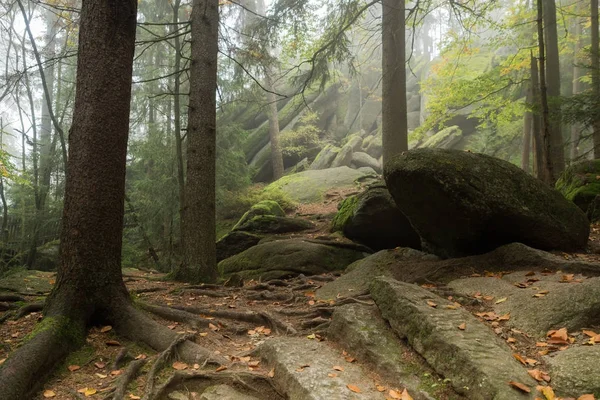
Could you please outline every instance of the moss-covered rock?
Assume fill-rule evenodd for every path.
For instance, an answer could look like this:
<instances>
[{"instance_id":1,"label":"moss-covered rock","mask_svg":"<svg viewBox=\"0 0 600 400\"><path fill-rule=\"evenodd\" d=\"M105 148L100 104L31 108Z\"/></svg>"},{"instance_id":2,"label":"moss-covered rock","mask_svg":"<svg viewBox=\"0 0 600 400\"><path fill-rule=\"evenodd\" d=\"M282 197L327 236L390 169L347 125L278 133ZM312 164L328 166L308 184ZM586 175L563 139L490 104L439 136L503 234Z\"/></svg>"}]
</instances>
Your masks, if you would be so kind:
<instances>
[{"instance_id":1,"label":"moss-covered rock","mask_svg":"<svg viewBox=\"0 0 600 400\"><path fill-rule=\"evenodd\" d=\"M344 166L345 167L332 168L321 170L309 170L298 173L285 176L267 186L264 192L277 191L281 191L294 201L301 203L310 203L319 202L323 200L326 193L331 190L350 188L357 187L359 182L366 180L376 178L372 174L352 169Z\"/></svg>"},{"instance_id":2,"label":"moss-covered rock","mask_svg":"<svg viewBox=\"0 0 600 400\"><path fill-rule=\"evenodd\" d=\"M243 252L220 262L218 266L221 274L226 279L233 274L238 274L244 279L270 279L297 275L301 273L307 275L319 274L343 269L352 262L364 257L365 253L353 249L311 242L299 239L289 239L287 240L271 241L254 246Z\"/></svg>"},{"instance_id":3,"label":"moss-covered rock","mask_svg":"<svg viewBox=\"0 0 600 400\"><path fill-rule=\"evenodd\" d=\"M315 159L312 163L310 167L311 170L319 170L328 168L336 157L340 150L338 147L329 144L323 148L318 154Z\"/></svg>"},{"instance_id":4,"label":"moss-covered rock","mask_svg":"<svg viewBox=\"0 0 600 400\"><path fill-rule=\"evenodd\" d=\"M233 231L224 236L216 242L217 262L218 262L247 250L249 248L258 244L262 237L248 232L238 231Z\"/></svg>"},{"instance_id":5,"label":"moss-covered rock","mask_svg":"<svg viewBox=\"0 0 600 400\"><path fill-rule=\"evenodd\" d=\"M340 150L331 164L331 168L335 168L343 166L350 166L352 160L352 156L353 150L351 144L346 144Z\"/></svg>"},{"instance_id":6,"label":"moss-covered rock","mask_svg":"<svg viewBox=\"0 0 600 400\"><path fill-rule=\"evenodd\" d=\"M485 155L446 149L419 149L406 152L392 159L384 171L387 186L396 203L420 236L425 249L442 257L452 257L483 253L507 243L520 242L538 249L572 251L586 247L589 233L589 222L583 212L559 193L508 162Z\"/></svg>"},{"instance_id":7,"label":"moss-covered rock","mask_svg":"<svg viewBox=\"0 0 600 400\"><path fill-rule=\"evenodd\" d=\"M244 214L233 228L232 230L244 230L239 228L239 227L252 219L257 216L266 215L284 217L285 213L281 207L276 201L270 200L262 200L254 205Z\"/></svg>"},{"instance_id":8,"label":"moss-covered rock","mask_svg":"<svg viewBox=\"0 0 600 400\"><path fill-rule=\"evenodd\" d=\"M592 203L596 196L600 194L600 160L585 160L572 165L565 170L556 183L556 189L564 195L569 200L574 202L582 211L587 212L590 204Z\"/></svg>"},{"instance_id":9,"label":"moss-covered rock","mask_svg":"<svg viewBox=\"0 0 600 400\"><path fill-rule=\"evenodd\" d=\"M420 147L423 148L438 148L451 149L462 140L463 136L462 131L458 126L450 126L436 133L424 142Z\"/></svg>"},{"instance_id":10,"label":"moss-covered rock","mask_svg":"<svg viewBox=\"0 0 600 400\"><path fill-rule=\"evenodd\" d=\"M371 185L366 191L358 195L349 197L340 203L339 210L332 222L332 231L342 231L345 236L351 239L377 250L399 247L408 247L420 249L420 239L408 220L397 207L384 184Z\"/></svg>"},{"instance_id":11,"label":"moss-covered rock","mask_svg":"<svg viewBox=\"0 0 600 400\"><path fill-rule=\"evenodd\" d=\"M269 215L257 215L234 228L235 231L241 231L263 233L281 233L296 232L314 228L314 224L312 222L299 218L292 218Z\"/></svg>"}]
</instances>

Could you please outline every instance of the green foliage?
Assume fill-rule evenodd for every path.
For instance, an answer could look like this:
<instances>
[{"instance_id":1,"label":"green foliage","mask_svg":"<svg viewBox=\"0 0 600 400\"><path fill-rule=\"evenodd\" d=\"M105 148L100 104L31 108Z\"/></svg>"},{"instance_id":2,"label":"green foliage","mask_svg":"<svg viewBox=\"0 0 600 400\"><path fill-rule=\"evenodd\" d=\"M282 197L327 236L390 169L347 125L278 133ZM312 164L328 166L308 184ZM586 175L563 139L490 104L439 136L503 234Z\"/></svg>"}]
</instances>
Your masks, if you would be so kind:
<instances>
[{"instance_id":1,"label":"green foliage","mask_svg":"<svg viewBox=\"0 0 600 400\"><path fill-rule=\"evenodd\" d=\"M277 202L284 211L290 211L296 208L296 203L289 198L283 191L275 189L265 190L263 185L255 185L236 192L230 192L228 196L222 201L221 206L217 210L217 216L218 220L234 219L238 219L249 209L254 205L265 200L271 200Z\"/></svg>"},{"instance_id":2,"label":"green foliage","mask_svg":"<svg viewBox=\"0 0 600 400\"><path fill-rule=\"evenodd\" d=\"M354 195L349 197L345 199L340 203L338 207L338 211L332 221L332 225L331 232L342 231L344 227L348 221L353 215L355 209L358 202L358 196Z\"/></svg>"},{"instance_id":3,"label":"green foliage","mask_svg":"<svg viewBox=\"0 0 600 400\"><path fill-rule=\"evenodd\" d=\"M313 112L308 112L300 118L299 122L300 126L293 130L285 131L281 136L280 142L283 155L293 157L300 160L309 155L310 150L320 146L320 136L322 133L320 129L315 125L318 120L318 115Z\"/></svg>"}]
</instances>

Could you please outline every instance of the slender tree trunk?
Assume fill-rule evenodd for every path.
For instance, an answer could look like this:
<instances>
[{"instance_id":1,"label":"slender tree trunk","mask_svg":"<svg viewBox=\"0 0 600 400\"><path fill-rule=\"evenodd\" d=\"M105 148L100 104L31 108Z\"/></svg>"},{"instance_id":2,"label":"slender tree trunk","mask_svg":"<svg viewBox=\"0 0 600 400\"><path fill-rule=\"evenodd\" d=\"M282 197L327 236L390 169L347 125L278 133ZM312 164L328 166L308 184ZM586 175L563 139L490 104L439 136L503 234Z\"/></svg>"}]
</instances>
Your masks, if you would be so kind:
<instances>
[{"instance_id":1,"label":"slender tree trunk","mask_svg":"<svg viewBox=\"0 0 600 400\"><path fill-rule=\"evenodd\" d=\"M8 206L5 195L4 182L4 178L2 174L0 174L0 197L2 204L3 209L2 218L2 223L0 236L0 240L7 242L8 237L7 236L8 212ZM2 118L0 118L0 151L4 151L3 140L4 127Z\"/></svg>"},{"instance_id":2,"label":"slender tree trunk","mask_svg":"<svg viewBox=\"0 0 600 400\"><path fill-rule=\"evenodd\" d=\"M524 115L523 128L523 141L522 158L521 162L523 170L528 173L530 172L530 159L532 138L532 134L533 116L531 111L527 110ZM526 99L527 104L531 104L533 100L533 88L532 90L533 83L530 83L530 87L528 89Z\"/></svg>"},{"instance_id":3,"label":"slender tree trunk","mask_svg":"<svg viewBox=\"0 0 600 400\"><path fill-rule=\"evenodd\" d=\"M383 0L382 21L382 126L383 152L383 164L385 168L393 157L408 149L406 87L405 58L405 0Z\"/></svg>"},{"instance_id":4,"label":"slender tree trunk","mask_svg":"<svg viewBox=\"0 0 600 400\"><path fill-rule=\"evenodd\" d=\"M540 99L541 117L541 141L543 168L539 172L543 181L550 185L554 184L554 169L552 153L551 133L549 125L549 111L547 95L545 57L544 34L542 11L542 0L537 0L537 4L538 20L537 19L538 31L539 64Z\"/></svg>"},{"instance_id":5,"label":"slender tree trunk","mask_svg":"<svg viewBox=\"0 0 600 400\"><path fill-rule=\"evenodd\" d=\"M591 0L591 57L592 79L592 88L595 100L599 101L600 97L600 58L599 37L598 0ZM593 130L594 158L596 159L600 158L600 118L597 117L592 126ZM596 115L600 114L597 111Z\"/></svg>"},{"instance_id":6,"label":"slender tree trunk","mask_svg":"<svg viewBox=\"0 0 600 400\"><path fill-rule=\"evenodd\" d=\"M546 50L545 67L546 105L548 108L547 125L544 129L548 131L549 139L549 147L548 152L551 159L551 166L548 171L550 175L548 183L553 184L565 167L564 150L564 141L562 135L560 112L560 80L559 57L555 0L542 0L543 4L542 8L543 14L543 27L545 35L545 52Z\"/></svg>"},{"instance_id":7,"label":"slender tree trunk","mask_svg":"<svg viewBox=\"0 0 600 400\"><path fill-rule=\"evenodd\" d=\"M572 94L575 95L580 92L580 87L581 69L579 65L578 55L581 49L581 21L579 18L575 18L574 25L575 23L575 36L573 64ZM575 161L578 156L578 149L580 138L580 133L581 125L577 123L573 123L570 130L570 158L571 162Z\"/></svg>"},{"instance_id":8,"label":"slender tree trunk","mask_svg":"<svg viewBox=\"0 0 600 400\"><path fill-rule=\"evenodd\" d=\"M175 35L174 41L175 53L175 73L174 78L173 113L176 151L177 175L178 189L179 211L180 220L181 240L182 247L185 248L183 226L183 209L185 201L185 189L183 139L181 133L181 109L180 98L181 94L180 81L181 59L181 45L179 35ZM172 34L176 31L178 27L179 18L180 0L175 0L173 5Z\"/></svg>"},{"instance_id":9,"label":"slender tree trunk","mask_svg":"<svg viewBox=\"0 0 600 400\"><path fill-rule=\"evenodd\" d=\"M271 153L271 158L273 173L273 181L280 179L283 175L284 169L282 150L279 141L280 132L276 99L276 97L273 91L273 86L270 67L265 67L265 80L267 92L266 97L269 109L268 115L269 123L269 129Z\"/></svg>"},{"instance_id":10,"label":"slender tree trunk","mask_svg":"<svg viewBox=\"0 0 600 400\"><path fill-rule=\"evenodd\" d=\"M218 0L194 0L191 19L192 28L190 79L190 89L187 136L187 172L183 216L184 252L185 260L175 272L174 277L179 280L191 282L213 282L217 279L216 258L215 179L216 147L216 107L218 32Z\"/></svg>"}]
</instances>

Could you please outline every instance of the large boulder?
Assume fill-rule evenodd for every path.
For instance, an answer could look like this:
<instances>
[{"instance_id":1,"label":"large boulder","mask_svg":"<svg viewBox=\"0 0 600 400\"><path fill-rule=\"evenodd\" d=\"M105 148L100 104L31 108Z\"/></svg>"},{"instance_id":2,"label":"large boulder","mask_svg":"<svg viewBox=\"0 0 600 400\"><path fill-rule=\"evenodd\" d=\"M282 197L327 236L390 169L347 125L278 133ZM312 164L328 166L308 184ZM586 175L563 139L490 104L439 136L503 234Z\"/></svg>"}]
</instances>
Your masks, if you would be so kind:
<instances>
[{"instance_id":1,"label":"large boulder","mask_svg":"<svg viewBox=\"0 0 600 400\"><path fill-rule=\"evenodd\" d=\"M293 218L268 215L259 215L234 228L233 230L260 233L271 233L275 234L279 233L296 232L314 228L314 224L312 222L299 218Z\"/></svg>"},{"instance_id":2,"label":"large boulder","mask_svg":"<svg viewBox=\"0 0 600 400\"><path fill-rule=\"evenodd\" d=\"M270 200L262 200L251 207L240 219L234 227L233 230L244 230L238 228L245 224L249 221L258 216L268 215L271 216L284 217L285 213L281 207L276 201Z\"/></svg>"},{"instance_id":3,"label":"large boulder","mask_svg":"<svg viewBox=\"0 0 600 400\"><path fill-rule=\"evenodd\" d=\"M234 255L238 254L258 244L262 237L251 233L240 231L233 231L224 236L216 242L217 263Z\"/></svg>"},{"instance_id":4,"label":"large boulder","mask_svg":"<svg viewBox=\"0 0 600 400\"><path fill-rule=\"evenodd\" d=\"M376 171L381 172L381 166L378 160L372 157L368 154L363 152L354 152L352 155L352 164L358 168L363 167L370 167Z\"/></svg>"},{"instance_id":5,"label":"large boulder","mask_svg":"<svg viewBox=\"0 0 600 400\"><path fill-rule=\"evenodd\" d=\"M329 190L334 190L351 188L355 188L359 182L375 178L377 176L372 172L368 172L356 170L343 166L345 167L331 168L324 170L309 170L294 174L285 176L266 187L264 191L268 194L271 190L284 192L291 200L301 203L310 203L322 201Z\"/></svg>"},{"instance_id":6,"label":"large boulder","mask_svg":"<svg viewBox=\"0 0 600 400\"><path fill-rule=\"evenodd\" d=\"M328 168L336 157L340 150L338 147L329 144L323 148L318 154L315 159L312 163L310 167L311 170L317 170L324 169Z\"/></svg>"},{"instance_id":7,"label":"large boulder","mask_svg":"<svg viewBox=\"0 0 600 400\"><path fill-rule=\"evenodd\" d=\"M564 195L569 200L575 203L582 211L587 212L591 203L593 202L596 196L600 194L600 160L586 160L571 165L564 171L556 183L556 189Z\"/></svg>"},{"instance_id":8,"label":"large boulder","mask_svg":"<svg viewBox=\"0 0 600 400\"><path fill-rule=\"evenodd\" d=\"M264 280L283 277L294 276L299 274L312 275L341 270L353 262L364 257L365 253L354 248L344 247L319 243L298 239L286 239L288 240L269 241L250 248L243 252L220 262L218 266L220 271L224 278L228 278L235 273L243 279L260 279Z\"/></svg>"},{"instance_id":9,"label":"large boulder","mask_svg":"<svg viewBox=\"0 0 600 400\"><path fill-rule=\"evenodd\" d=\"M450 126L436 133L428 139L419 147L424 148L438 148L451 149L459 143L463 138L463 134L461 130L458 126Z\"/></svg>"},{"instance_id":10,"label":"large boulder","mask_svg":"<svg viewBox=\"0 0 600 400\"><path fill-rule=\"evenodd\" d=\"M352 157L353 149L351 144L346 144L340 150L331 164L331 168L334 168L344 166L350 166L352 161Z\"/></svg>"},{"instance_id":11,"label":"large boulder","mask_svg":"<svg viewBox=\"0 0 600 400\"><path fill-rule=\"evenodd\" d=\"M519 242L538 249L572 251L585 248L589 233L589 222L583 212L559 193L510 163L485 155L446 149L419 149L406 152L392 159L384 171L387 186L396 203L421 237L423 248L442 257L454 257L472 254L482 254L506 243Z\"/></svg>"},{"instance_id":12,"label":"large boulder","mask_svg":"<svg viewBox=\"0 0 600 400\"><path fill-rule=\"evenodd\" d=\"M382 143L382 139L381 135L377 135L368 137L363 140L363 147L365 152L374 158L378 158L382 156L383 150ZM370 140L366 140L370 138Z\"/></svg>"},{"instance_id":13,"label":"large boulder","mask_svg":"<svg viewBox=\"0 0 600 400\"><path fill-rule=\"evenodd\" d=\"M420 239L408 220L397 207L384 184L375 184L361 194L346 198L340 205L339 210L333 220L332 231L342 231L345 236L370 247L375 250L404 247L420 248Z\"/></svg>"}]
</instances>

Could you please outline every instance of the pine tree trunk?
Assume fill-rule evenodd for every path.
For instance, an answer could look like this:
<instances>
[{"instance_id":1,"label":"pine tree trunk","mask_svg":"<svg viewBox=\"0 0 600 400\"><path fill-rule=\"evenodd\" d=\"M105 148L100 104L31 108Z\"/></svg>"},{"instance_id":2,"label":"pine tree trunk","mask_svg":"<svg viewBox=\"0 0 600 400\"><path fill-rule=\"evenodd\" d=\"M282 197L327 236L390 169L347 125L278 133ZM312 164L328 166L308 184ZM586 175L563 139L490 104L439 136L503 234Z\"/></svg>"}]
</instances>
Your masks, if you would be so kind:
<instances>
[{"instance_id":1,"label":"pine tree trunk","mask_svg":"<svg viewBox=\"0 0 600 400\"><path fill-rule=\"evenodd\" d=\"M383 162L384 168L394 156L408 149L408 141L405 61L405 0L383 0L382 19L382 128L383 150Z\"/></svg>"},{"instance_id":2,"label":"pine tree trunk","mask_svg":"<svg viewBox=\"0 0 600 400\"><path fill-rule=\"evenodd\" d=\"M596 100L600 99L600 56L599 39L598 0L591 0L591 58L592 80L592 91ZM600 158L600 119L598 117L592 125L593 131L594 158L596 159Z\"/></svg>"},{"instance_id":3,"label":"pine tree trunk","mask_svg":"<svg viewBox=\"0 0 600 400\"><path fill-rule=\"evenodd\" d=\"M573 64L572 94L575 95L580 92L580 86L581 70L578 64L579 62L577 57L581 49L581 22L579 18L576 18L574 22L575 26L575 36ZM570 158L571 162L575 161L578 156L578 147L580 139L580 133L581 125L573 122L570 132Z\"/></svg>"},{"instance_id":4,"label":"pine tree trunk","mask_svg":"<svg viewBox=\"0 0 600 400\"><path fill-rule=\"evenodd\" d=\"M187 172L183 215L184 253L185 260L175 272L174 278L188 282L213 282L217 279L216 260L215 179L216 147L216 105L218 33L218 0L194 0L191 19L192 28L189 107L187 137Z\"/></svg>"},{"instance_id":5,"label":"pine tree trunk","mask_svg":"<svg viewBox=\"0 0 600 400\"><path fill-rule=\"evenodd\" d=\"M543 28L545 36L545 49L546 53L545 64L545 85L546 107L548 107L547 124L544 129L548 131L549 139L549 146L548 151L551 162L548 168L549 177L548 183L553 184L564 169L565 165L564 154L564 141L562 136L559 99L560 95L560 80L559 57L555 0L542 0L543 4Z\"/></svg>"},{"instance_id":6,"label":"pine tree trunk","mask_svg":"<svg viewBox=\"0 0 600 400\"><path fill-rule=\"evenodd\" d=\"M284 169L282 150L279 141L280 132L276 99L273 88L271 73L271 69L267 67L265 73L265 80L267 92L266 97L269 109L268 115L269 123L269 129L271 153L271 158L273 173L273 181L280 179L283 175Z\"/></svg>"},{"instance_id":7,"label":"pine tree trunk","mask_svg":"<svg viewBox=\"0 0 600 400\"><path fill-rule=\"evenodd\" d=\"M523 128L523 138L522 161L521 159L522 168L525 172L529 173L530 169L530 159L532 136L532 132L533 116L531 111L527 110L524 115ZM526 102L531 105L533 98L533 91L531 83L527 93Z\"/></svg>"},{"instance_id":8,"label":"pine tree trunk","mask_svg":"<svg viewBox=\"0 0 600 400\"><path fill-rule=\"evenodd\" d=\"M540 115L536 113L537 114L532 114L532 141L534 149L533 156L534 154L534 174L538 179L543 180L544 162L543 150L542 127ZM540 98L539 77L537 61L532 53L530 62L531 78L532 102L534 104L540 104Z\"/></svg>"}]
</instances>

